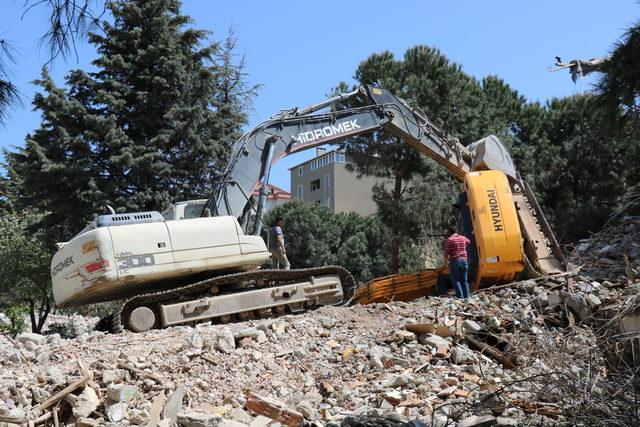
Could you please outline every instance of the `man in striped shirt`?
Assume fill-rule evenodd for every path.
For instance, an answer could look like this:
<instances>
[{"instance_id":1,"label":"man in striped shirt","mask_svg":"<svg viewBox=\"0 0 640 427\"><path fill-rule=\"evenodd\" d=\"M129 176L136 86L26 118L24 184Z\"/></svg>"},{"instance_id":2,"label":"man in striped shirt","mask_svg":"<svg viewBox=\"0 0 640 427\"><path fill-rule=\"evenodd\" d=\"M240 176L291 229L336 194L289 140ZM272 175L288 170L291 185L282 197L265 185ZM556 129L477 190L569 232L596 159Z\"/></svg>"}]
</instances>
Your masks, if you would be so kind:
<instances>
[{"instance_id":1,"label":"man in striped shirt","mask_svg":"<svg viewBox=\"0 0 640 427\"><path fill-rule=\"evenodd\" d=\"M467 279L467 274L468 268L466 247L471 243L469 239L463 235L458 234L455 228L451 227L448 230L448 237L446 241L444 254L445 262L449 262L451 277L456 293L459 298L469 298L469 285Z\"/></svg>"}]
</instances>

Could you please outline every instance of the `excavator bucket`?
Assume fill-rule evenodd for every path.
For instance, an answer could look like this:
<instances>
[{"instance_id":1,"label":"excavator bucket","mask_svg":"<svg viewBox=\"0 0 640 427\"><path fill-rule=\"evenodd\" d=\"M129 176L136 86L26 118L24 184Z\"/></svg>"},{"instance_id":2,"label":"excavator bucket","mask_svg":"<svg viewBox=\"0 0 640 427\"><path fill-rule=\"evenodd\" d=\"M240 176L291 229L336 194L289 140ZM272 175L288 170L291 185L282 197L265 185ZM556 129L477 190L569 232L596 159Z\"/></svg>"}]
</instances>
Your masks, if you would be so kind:
<instances>
[{"instance_id":1,"label":"excavator bucket","mask_svg":"<svg viewBox=\"0 0 640 427\"><path fill-rule=\"evenodd\" d=\"M360 304L381 303L386 303L392 301L410 301L422 297L430 295L435 295L437 291L437 280L440 273L446 272L446 267L442 267L437 269L428 270L416 273L400 274L381 277L373 279L356 289L352 302Z\"/></svg>"}]
</instances>

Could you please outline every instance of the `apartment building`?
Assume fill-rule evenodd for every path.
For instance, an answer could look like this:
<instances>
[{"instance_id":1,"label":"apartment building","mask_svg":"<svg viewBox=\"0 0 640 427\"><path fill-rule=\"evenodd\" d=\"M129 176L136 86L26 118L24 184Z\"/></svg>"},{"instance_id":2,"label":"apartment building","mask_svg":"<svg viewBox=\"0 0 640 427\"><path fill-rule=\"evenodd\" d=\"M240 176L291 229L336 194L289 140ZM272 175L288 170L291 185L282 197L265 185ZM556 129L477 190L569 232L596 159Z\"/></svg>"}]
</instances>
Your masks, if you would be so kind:
<instances>
[{"instance_id":1,"label":"apartment building","mask_svg":"<svg viewBox=\"0 0 640 427\"><path fill-rule=\"evenodd\" d=\"M311 202L321 203L329 207L336 212L354 212L364 215L375 214L376 206L372 198L372 188L377 182L377 178L365 176L359 178L356 173L346 170L350 159L344 151L337 150L329 151L323 148L318 148L314 158L289 169L291 178L291 193L293 198Z\"/></svg>"},{"instance_id":2,"label":"apartment building","mask_svg":"<svg viewBox=\"0 0 640 427\"><path fill-rule=\"evenodd\" d=\"M291 200L292 198L292 194L276 186L271 184L267 184L269 192L267 196L265 207L265 212L267 212L278 206ZM256 201L259 196L259 189L255 189L252 194L256 197Z\"/></svg>"}]
</instances>

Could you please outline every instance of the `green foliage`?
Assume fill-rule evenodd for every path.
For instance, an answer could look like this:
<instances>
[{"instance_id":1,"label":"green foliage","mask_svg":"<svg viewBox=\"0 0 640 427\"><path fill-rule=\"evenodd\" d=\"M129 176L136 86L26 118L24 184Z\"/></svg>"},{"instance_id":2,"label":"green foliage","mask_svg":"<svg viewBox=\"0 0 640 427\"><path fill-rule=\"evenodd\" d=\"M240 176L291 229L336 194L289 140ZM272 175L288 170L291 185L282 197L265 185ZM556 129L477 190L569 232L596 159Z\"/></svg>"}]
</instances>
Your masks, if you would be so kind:
<instances>
[{"instance_id":1,"label":"green foliage","mask_svg":"<svg viewBox=\"0 0 640 427\"><path fill-rule=\"evenodd\" d=\"M0 260L0 291L4 297L0 303L0 309L19 312L21 307L27 305L31 320L32 331L39 333L51 308L51 294L50 267L51 253L45 245L41 233L32 233L31 228L38 220L38 215L27 213L20 215L3 215L0 219Z\"/></svg>"},{"instance_id":2,"label":"green foliage","mask_svg":"<svg viewBox=\"0 0 640 427\"><path fill-rule=\"evenodd\" d=\"M428 117L445 131L465 144L475 141L491 133L497 134L509 144L516 124L517 115L525 102L524 98L496 76L486 77L481 83L461 70L461 66L450 61L438 50L427 46L417 46L406 51L403 60L396 60L390 52L372 55L358 66L355 76L361 84L377 83L426 113ZM352 167L357 173L381 178L380 184L373 189L380 219L390 230L392 271L398 271L400 245L416 245L425 234L436 234L454 222L456 213L452 206L456 201L458 190L451 176L438 165L401 140L382 131L374 135L354 138L346 143L347 150L354 163Z\"/></svg>"},{"instance_id":3,"label":"green foliage","mask_svg":"<svg viewBox=\"0 0 640 427\"><path fill-rule=\"evenodd\" d=\"M27 306L19 305L8 305L4 310L4 314L10 322L0 322L0 332L7 333L14 338L19 333L24 331L26 327L25 318L28 312Z\"/></svg>"},{"instance_id":4,"label":"green foliage","mask_svg":"<svg viewBox=\"0 0 640 427\"><path fill-rule=\"evenodd\" d=\"M599 103L607 114L609 120L617 125L616 128L622 129L628 128L627 123L632 122L632 130L636 137L640 137L640 22L636 22L625 33L622 39L616 45L611 55L611 59L604 64L602 76L597 85L597 90Z\"/></svg>"},{"instance_id":5,"label":"green foliage","mask_svg":"<svg viewBox=\"0 0 640 427\"><path fill-rule=\"evenodd\" d=\"M522 144L517 151L516 159L526 180L534 189L558 236L564 241L574 241L600 229L628 188L639 183L635 169L638 158L637 142L632 138L610 132L608 115L600 106L600 100L594 95L587 94L548 101L547 106L530 105L519 121Z\"/></svg>"},{"instance_id":6,"label":"green foliage","mask_svg":"<svg viewBox=\"0 0 640 427\"><path fill-rule=\"evenodd\" d=\"M372 278L390 274L389 263L388 230L376 216L363 217L355 213L335 213L323 205L295 200L279 206L269 212L265 223L272 227L276 217L283 217L285 221L284 229L288 257L293 268L306 268L325 265L340 265L348 269L358 282L366 282ZM407 247L402 253L403 267L413 271L420 266L420 254Z\"/></svg>"},{"instance_id":7,"label":"green foliage","mask_svg":"<svg viewBox=\"0 0 640 427\"><path fill-rule=\"evenodd\" d=\"M36 83L42 90L33 100L34 108L42 112L42 125L27 137L25 146L6 153L8 174L15 188L9 194L17 208L35 207L45 213L41 226L50 241L67 240L108 204L121 211L161 210L173 200L194 198L209 194L211 185L225 165L228 152L246 120L245 110L257 87L245 85L244 60L235 61L235 40L232 32L223 43L208 43L208 32L189 28L190 18L180 13L180 2L176 0L127 0L109 3L114 22L103 22L104 35L89 34L89 42L96 46L99 56L93 63L96 71L74 70L66 76L67 89L57 86L46 71Z\"/></svg>"}]
</instances>

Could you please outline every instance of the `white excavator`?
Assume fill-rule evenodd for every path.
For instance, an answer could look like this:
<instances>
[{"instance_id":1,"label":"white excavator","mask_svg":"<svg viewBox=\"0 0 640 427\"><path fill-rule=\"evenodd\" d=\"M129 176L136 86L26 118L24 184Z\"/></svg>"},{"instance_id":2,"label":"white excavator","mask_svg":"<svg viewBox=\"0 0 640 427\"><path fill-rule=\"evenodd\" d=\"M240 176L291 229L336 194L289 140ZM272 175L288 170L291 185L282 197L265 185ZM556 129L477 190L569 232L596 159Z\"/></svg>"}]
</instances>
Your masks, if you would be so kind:
<instances>
[{"instance_id":1,"label":"white excavator","mask_svg":"<svg viewBox=\"0 0 640 427\"><path fill-rule=\"evenodd\" d=\"M280 313L301 311L319 305L339 304L351 299L355 291L354 281L346 269L336 266L284 271L259 268L271 258L261 234L271 166L283 156L325 144L338 143L351 137L383 130L391 133L448 169L465 186L462 194L461 225L474 242L470 276L479 284L491 285L507 282L526 271L530 274L549 274L563 271L566 267L562 253L530 190L517 173L510 155L498 138L490 135L466 147L448 136L427 119L424 113L382 88L369 85L304 108L285 110L248 132L235 144L229 164L221 180L214 184L211 198L177 203L163 212L113 213L99 216L68 242L59 244L60 250L53 256L51 272L54 298L58 307L69 307L105 301L124 300L119 309L101 323L114 331L125 329L137 332L180 324L192 324L209 320L222 322ZM259 190L258 197L252 196L253 190Z\"/></svg>"}]
</instances>

